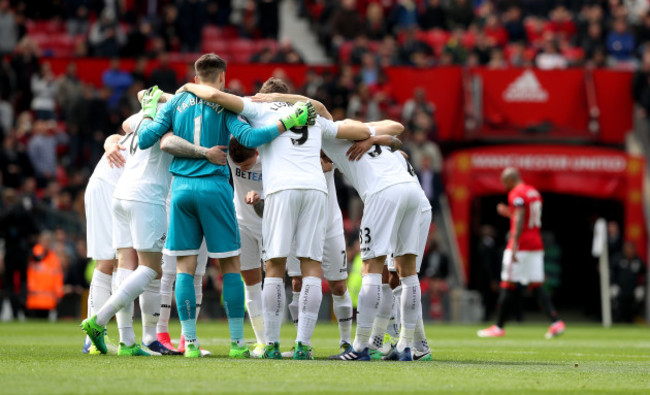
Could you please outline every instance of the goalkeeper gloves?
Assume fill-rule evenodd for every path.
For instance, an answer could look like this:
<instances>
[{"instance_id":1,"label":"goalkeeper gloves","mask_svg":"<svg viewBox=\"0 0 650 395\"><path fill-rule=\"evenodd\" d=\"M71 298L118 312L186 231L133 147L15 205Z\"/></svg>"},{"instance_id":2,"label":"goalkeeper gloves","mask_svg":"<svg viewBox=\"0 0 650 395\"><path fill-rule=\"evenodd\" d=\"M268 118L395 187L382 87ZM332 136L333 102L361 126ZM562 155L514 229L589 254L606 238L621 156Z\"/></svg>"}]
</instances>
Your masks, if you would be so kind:
<instances>
[{"instance_id":1,"label":"goalkeeper gloves","mask_svg":"<svg viewBox=\"0 0 650 395\"><path fill-rule=\"evenodd\" d=\"M295 127L309 126L313 126L315 122L316 118L316 113L314 108L311 102L296 102L292 107L294 111L289 115L280 119L286 130L289 130Z\"/></svg>"},{"instance_id":2,"label":"goalkeeper gloves","mask_svg":"<svg viewBox=\"0 0 650 395\"><path fill-rule=\"evenodd\" d=\"M144 94L141 100L141 106L145 117L155 118L157 110L158 101L164 92L157 87L157 85L148 89Z\"/></svg>"}]
</instances>

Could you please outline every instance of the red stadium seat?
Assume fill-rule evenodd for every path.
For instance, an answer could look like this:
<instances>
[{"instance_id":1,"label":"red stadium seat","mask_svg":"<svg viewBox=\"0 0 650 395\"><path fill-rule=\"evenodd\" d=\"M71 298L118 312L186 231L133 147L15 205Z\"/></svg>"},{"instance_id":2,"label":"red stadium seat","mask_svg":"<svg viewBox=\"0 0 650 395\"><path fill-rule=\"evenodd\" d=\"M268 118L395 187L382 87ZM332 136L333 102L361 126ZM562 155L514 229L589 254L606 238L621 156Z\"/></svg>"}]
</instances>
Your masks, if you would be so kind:
<instances>
[{"instance_id":1,"label":"red stadium seat","mask_svg":"<svg viewBox=\"0 0 650 395\"><path fill-rule=\"evenodd\" d=\"M349 62L351 53L354 47L354 43L352 42L344 42L339 48L338 55L340 62L344 63L348 63Z\"/></svg>"}]
</instances>

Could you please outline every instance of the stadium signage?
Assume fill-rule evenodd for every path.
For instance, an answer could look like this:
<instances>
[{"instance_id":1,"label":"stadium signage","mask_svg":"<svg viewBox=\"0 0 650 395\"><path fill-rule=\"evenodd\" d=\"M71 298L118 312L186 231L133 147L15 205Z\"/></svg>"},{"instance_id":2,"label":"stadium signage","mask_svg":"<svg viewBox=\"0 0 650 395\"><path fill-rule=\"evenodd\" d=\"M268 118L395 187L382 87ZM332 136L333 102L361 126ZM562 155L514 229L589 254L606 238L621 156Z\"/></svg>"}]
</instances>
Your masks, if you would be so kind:
<instances>
[{"instance_id":1,"label":"stadium signage","mask_svg":"<svg viewBox=\"0 0 650 395\"><path fill-rule=\"evenodd\" d=\"M534 72L530 70L526 70L509 85L503 93L503 98L505 102L545 102L549 100L549 95L547 91L543 89Z\"/></svg>"},{"instance_id":2,"label":"stadium signage","mask_svg":"<svg viewBox=\"0 0 650 395\"><path fill-rule=\"evenodd\" d=\"M508 155L496 154L475 154L470 157L473 169L502 169L509 166L517 167L524 170L537 171L562 171L585 172L607 172L616 173L623 172L626 168L627 162L625 158L621 156L612 155L592 156L579 155L573 156L569 155L541 154L512 154Z\"/></svg>"}]
</instances>

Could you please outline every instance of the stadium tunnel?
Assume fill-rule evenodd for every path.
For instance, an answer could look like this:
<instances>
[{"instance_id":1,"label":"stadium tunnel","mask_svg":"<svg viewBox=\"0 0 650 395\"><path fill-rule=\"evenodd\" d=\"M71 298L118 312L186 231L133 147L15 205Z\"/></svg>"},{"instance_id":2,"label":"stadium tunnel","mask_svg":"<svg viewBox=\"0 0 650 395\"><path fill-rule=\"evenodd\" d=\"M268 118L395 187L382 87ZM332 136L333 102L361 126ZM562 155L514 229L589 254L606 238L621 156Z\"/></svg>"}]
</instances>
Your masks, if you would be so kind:
<instances>
[{"instance_id":1,"label":"stadium tunnel","mask_svg":"<svg viewBox=\"0 0 650 395\"><path fill-rule=\"evenodd\" d=\"M645 260L647 253L647 232L643 206L642 189L645 165L643 158L628 155L616 150L589 147L569 146L514 145L510 146L496 146L458 151L449 158L446 169L447 188L462 264L470 286L474 288L483 274L477 266L479 234L482 225L492 225L496 230L496 243L500 254L505 245L509 222L496 213L496 204L507 201L507 195L500 181L500 173L506 166L514 166L520 170L523 180L537 188L543 195L542 232L548 247L554 244L557 262L550 262L558 267L554 300L563 302L557 308L577 311L596 319L600 308L598 271L596 261L591 255L594 221L600 217L620 223L624 239L635 242L640 256Z\"/></svg>"}]
</instances>

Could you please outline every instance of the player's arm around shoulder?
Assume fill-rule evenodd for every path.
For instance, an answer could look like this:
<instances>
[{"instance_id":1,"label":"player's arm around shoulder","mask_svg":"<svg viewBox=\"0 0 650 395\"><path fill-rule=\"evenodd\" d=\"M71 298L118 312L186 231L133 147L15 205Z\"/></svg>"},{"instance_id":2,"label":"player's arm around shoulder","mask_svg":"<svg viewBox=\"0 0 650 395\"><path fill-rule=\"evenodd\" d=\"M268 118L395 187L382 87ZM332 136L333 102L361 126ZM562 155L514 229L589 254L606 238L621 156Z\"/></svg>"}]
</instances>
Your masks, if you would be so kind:
<instances>
[{"instance_id":1,"label":"player's arm around shoulder","mask_svg":"<svg viewBox=\"0 0 650 395\"><path fill-rule=\"evenodd\" d=\"M189 92L193 94L202 100L218 104L228 110L238 114L244 110L244 102L242 98L238 96L224 92L214 87L206 85L193 83L187 83L178 89L176 93Z\"/></svg>"},{"instance_id":2,"label":"player's arm around shoulder","mask_svg":"<svg viewBox=\"0 0 650 395\"><path fill-rule=\"evenodd\" d=\"M329 120L332 122L333 118L325 106L321 102L301 95L277 93L259 93L249 99L252 103L275 102L283 102L291 104L295 104L301 102L311 102L317 115Z\"/></svg>"},{"instance_id":3,"label":"player's arm around shoulder","mask_svg":"<svg viewBox=\"0 0 650 395\"><path fill-rule=\"evenodd\" d=\"M195 159L205 159L214 164L223 166L227 164L227 155L225 151L227 147L218 145L209 148L193 144L179 136L174 135L173 132L167 132L161 139L161 150L173 156L177 157Z\"/></svg>"}]
</instances>

